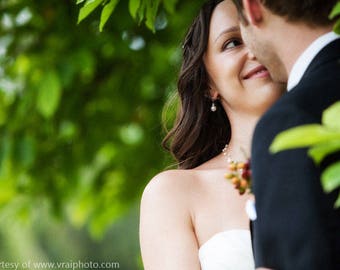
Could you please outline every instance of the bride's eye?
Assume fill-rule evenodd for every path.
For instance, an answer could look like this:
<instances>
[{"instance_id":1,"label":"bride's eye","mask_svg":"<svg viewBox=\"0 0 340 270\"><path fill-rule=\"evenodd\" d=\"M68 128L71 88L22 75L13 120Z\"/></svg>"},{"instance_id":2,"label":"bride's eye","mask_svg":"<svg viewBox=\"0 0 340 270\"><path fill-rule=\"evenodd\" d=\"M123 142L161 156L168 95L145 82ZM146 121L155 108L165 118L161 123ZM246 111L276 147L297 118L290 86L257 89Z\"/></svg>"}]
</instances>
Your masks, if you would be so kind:
<instances>
[{"instance_id":1,"label":"bride's eye","mask_svg":"<svg viewBox=\"0 0 340 270\"><path fill-rule=\"evenodd\" d=\"M223 50L221 51L225 51L225 50L234 48L243 44L243 42L239 39L231 39L229 40L228 40L224 43L223 44L221 49Z\"/></svg>"}]
</instances>

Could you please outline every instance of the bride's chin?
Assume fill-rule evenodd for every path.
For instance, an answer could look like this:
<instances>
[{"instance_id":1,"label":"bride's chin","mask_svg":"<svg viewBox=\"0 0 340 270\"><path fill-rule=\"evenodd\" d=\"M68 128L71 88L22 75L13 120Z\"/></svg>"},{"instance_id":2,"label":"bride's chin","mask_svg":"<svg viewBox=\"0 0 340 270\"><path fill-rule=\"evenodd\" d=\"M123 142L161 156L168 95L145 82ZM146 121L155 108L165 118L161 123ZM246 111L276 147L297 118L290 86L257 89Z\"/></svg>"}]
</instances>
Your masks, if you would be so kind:
<instances>
[{"instance_id":1,"label":"bride's chin","mask_svg":"<svg viewBox=\"0 0 340 270\"><path fill-rule=\"evenodd\" d=\"M268 91L268 89L274 89L278 88L274 82L269 78L262 78L260 79L252 80L247 82L247 89L248 87L251 91L258 92Z\"/></svg>"}]
</instances>

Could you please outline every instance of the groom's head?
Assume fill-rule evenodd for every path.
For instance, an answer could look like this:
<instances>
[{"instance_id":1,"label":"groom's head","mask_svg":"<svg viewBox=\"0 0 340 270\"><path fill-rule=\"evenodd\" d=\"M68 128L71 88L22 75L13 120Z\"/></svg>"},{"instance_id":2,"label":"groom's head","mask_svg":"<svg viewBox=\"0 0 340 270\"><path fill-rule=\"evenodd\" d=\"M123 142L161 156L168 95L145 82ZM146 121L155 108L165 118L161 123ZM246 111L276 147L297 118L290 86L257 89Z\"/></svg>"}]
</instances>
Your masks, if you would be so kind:
<instances>
[{"instance_id":1,"label":"groom's head","mask_svg":"<svg viewBox=\"0 0 340 270\"><path fill-rule=\"evenodd\" d=\"M319 31L321 33L320 29L331 28L332 22L327 18L333 7L338 0L233 0L238 10L241 23L242 36L247 46L251 49L258 59L261 62L268 68L274 80L286 83L288 75L287 64L282 62L289 62L291 56L294 55L294 51L299 44L297 43L303 43L306 34ZM288 55L289 48L293 53ZM285 54L281 54L284 50Z\"/></svg>"}]
</instances>

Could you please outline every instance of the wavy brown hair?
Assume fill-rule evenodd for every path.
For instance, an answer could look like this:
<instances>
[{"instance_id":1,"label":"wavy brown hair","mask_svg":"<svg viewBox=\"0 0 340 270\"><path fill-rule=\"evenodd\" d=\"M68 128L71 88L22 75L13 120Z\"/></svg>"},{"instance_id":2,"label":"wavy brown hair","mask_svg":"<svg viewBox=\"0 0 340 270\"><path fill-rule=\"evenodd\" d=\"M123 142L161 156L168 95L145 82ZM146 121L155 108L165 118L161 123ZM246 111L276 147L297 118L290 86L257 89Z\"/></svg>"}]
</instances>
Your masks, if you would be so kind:
<instances>
[{"instance_id":1,"label":"wavy brown hair","mask_svg":"<svg viewBox=\"0 0 340 270\"><path fill-rule=\"evenodd\" d=\"M174 126L163 140L162 144L165 149L169 150L178 162L179 168L186 169L191 169L201 164L219 154L225 145L230 140L231 134L230 124L227 116L220 102L216 101L217 111L212 113L210 109L212 103L209 92L209 77L204 64L203 57L207 49L209 34L210 21L215 7L224 0L210 0L205 3L186 34L183 45L183 59L178 81L177 86L180 102L180 106Z\"/></svg>"}]
</instances>

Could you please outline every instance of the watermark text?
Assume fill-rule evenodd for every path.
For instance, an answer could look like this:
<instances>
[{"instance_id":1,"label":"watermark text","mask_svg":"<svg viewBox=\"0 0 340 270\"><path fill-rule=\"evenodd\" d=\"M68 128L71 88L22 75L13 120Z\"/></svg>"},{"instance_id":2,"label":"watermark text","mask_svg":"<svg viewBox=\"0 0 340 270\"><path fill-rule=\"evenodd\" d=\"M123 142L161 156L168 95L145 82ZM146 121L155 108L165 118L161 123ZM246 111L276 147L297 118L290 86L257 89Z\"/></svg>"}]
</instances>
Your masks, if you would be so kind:
<instances>
[{"instance_id":1,"label":"watermark text","mask_svg":"<svg viewBox=\"0 0 340 270\"><path fill-rule=\"evenodd\" d=\"M70 269L74 270L79 269L119 269L120 267L119 262L103 262L83 261L75 261L53 262L38 262L34 261L18 262L0 261L0 269L16 269L14 270L23 269Z\"/></svg>"}]
</instances>

